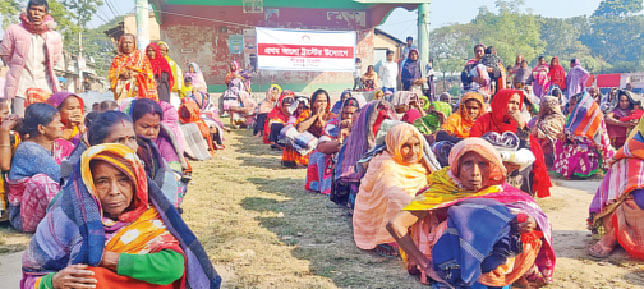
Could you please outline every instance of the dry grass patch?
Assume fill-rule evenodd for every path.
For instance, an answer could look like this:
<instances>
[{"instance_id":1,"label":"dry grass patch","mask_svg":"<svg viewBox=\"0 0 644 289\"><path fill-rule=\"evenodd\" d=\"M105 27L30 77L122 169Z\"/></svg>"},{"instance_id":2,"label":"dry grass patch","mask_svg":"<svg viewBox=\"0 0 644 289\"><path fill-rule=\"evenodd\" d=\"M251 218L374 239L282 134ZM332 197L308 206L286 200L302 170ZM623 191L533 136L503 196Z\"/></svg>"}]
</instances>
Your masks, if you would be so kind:
<instances>
[{"instance_id":1,"label":"dry grass patch","mask_svg":"<svg viewBox=\"0 0 644 289\"><path fill-rule=\"evenodd\" d=\"M193 163L195 175L184 203L185 212L184 218L200 238L216 268L224 280L224 288L428 288L419 284L417 279L408 275L400 259L382 257L357 249L353 241L351 222L346 210L329 201L327 196L304 192L305 170L289 170L280 168L280 152L274 152L257 137L252 137L249 130L237 130L232 133L227 141L228 148L211 161Z\"/></svg>"}]
</instances>

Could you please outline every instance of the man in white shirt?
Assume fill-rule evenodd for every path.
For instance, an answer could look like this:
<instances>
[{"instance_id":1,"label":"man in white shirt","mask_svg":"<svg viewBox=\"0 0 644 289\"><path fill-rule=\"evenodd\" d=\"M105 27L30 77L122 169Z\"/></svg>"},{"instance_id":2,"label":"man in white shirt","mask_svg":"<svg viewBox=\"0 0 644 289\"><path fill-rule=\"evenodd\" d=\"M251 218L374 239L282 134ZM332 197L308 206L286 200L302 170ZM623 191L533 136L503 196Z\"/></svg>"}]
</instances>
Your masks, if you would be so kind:
<instances>
[{"instance_id":1,"label":"man in white shirt","mask_svg":"<svg viewBox=\"0 0 644 289\"><path fill-rule=\"evenodd\" d=\"M378 73L381 79L382 91L386 93L388 91L394 93L396 89L397 85L398 69L398 65L394 59L394 51L390 50L387 50L386 55L386 61L380 65Z\"/></svg>"}]
</instances>

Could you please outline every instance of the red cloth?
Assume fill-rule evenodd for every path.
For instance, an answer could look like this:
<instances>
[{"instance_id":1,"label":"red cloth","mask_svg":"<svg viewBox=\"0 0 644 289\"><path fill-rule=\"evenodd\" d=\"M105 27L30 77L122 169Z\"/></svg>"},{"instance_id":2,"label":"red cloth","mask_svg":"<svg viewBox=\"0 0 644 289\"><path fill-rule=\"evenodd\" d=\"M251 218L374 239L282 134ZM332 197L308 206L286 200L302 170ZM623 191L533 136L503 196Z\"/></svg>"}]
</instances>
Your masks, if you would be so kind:
<instances>
[{"instance_id":1,"label":"red cloth","mask_svg":"<svg viewBox=\"0 0 644 289\"><path fill-rule=\"evenodd\" d=\"M383 120L388 119L389 119L389 116L387 110L379 110L376 120L373 125L372 127L373 135L376 136L378 132L379 128L382 123Z\"/></svg>"},{"instance_id":2,"label":"red cloth","mask_svg":"<svg viewBox=\"0 0 644 289\"><path fill-rule=\"evenodd\" d=\"M416 120L422 117L419 111L415 109L411 108L413 109L409 109L403 116L401 120L413 125Z\"/></svg>"},{"instance_id":3,"label":"red cloth","mask_svg":"<svg viewBox=\"0 0 644 289\"><path fill-rule=\"evenodd\" d=\"M564 69L560 64L559 58L556 55L553 59L556 61L555 65L550 64L549 69L549 71L548 76L551 82L556 85L559 86L562 91L566 89L566 73Z\"/></svg>"},{"instance_id":4,"label":"red cloth","mask_svg":"<svg viewBox=\"0 0 644 289\"><path fill-rule=\"evenodd\" d=\"M270 131L270 124L269 126L271 120L278 120L285 124L289 120L289 116L282 113L282 103L284 99L289 96L292 97L294 96L294 92L286 90L281 93L278 105L273 108L266 118L266 122L264 126L263 137L263 143L270 143L269 139Z\"/></svg>"},{"instance_id":5,"label":"red cloth","mask_svg":"<svg viewBox=\"0 0 644 289\"><path fill-rule=\"evenodd\" d=\"M620 121L624 121L639 120L644 114L644 110L636 110L634 109L633 111L632 109L630 114L619 119Z\"/></svg>"},{"instance_id":6,"label":"red cloth","mask_svg":"<svg viewBox=\"0 0 644 289\"><path fill-rule=\"evenodd\" d=\"M517 123L510 117L506 115L507 111L507 103L513 94L519 93L521 97L521 101L520 108L523 104L523 92L516 90L501 90L494 97L491 104L492 111L478 118L474 124L470 132L470 137L482 137L485 133L492 132L500 133L509 132L517 133ZM548 174L543 152L537 138L530 134L530 148L536 158L533 164L533 190L537 197L546 197L550 196L549 188L553 187Z\"/></svg>"},{"instance_id":7,"label":"red cloth","mask_svg":"<svg viewBox=\"0 0 644 289\"><path fill-rule=\"evenodd\" d=\"M122 276L117 274L113 272L108 269L101 267L89 267L86 269L95 272L94 278L98 281L96 285L98 289L122 288L145 289L165 289L163 288L171 289L182 288L181 279L170 284L166 285L161 285L151 284L144 281L134 279L130 277L126 276Z\"/></svg>"},{"instance_id":8,"label":"red cloth","mask_svg":"<svg viewBox=\"0 0 644 289\"><path fill-rule=\"evenodd\" d=\"M506 115L507 111L507 104L513 94L518 93L520 96L520 108L522 107L524 95L522 90L500 90L493 98L491 104L491 112L485 114L479 117L474 123L470 132L470 137L482 137L485 133L492 132L503 133L509 131L516 133L518 125L510 116Z\"/></svg>"},{"instance_id":9,"label":"red cloth","mask_svg":"<svg viewBox=\"0 0 644 289\"><path fill-rule=\"evenodd\" d=\"M166 72L169 78L169 85L171 89L174 85L174 77L170 67L165 57L162 57L160 53L160 47L155 43L150 43L146 49L147 53L147 49L152 48L156 51L155 59L148 58L152 68L154 74L157 79L160 78L162 72Z\"/></svg>"}]
</instances>

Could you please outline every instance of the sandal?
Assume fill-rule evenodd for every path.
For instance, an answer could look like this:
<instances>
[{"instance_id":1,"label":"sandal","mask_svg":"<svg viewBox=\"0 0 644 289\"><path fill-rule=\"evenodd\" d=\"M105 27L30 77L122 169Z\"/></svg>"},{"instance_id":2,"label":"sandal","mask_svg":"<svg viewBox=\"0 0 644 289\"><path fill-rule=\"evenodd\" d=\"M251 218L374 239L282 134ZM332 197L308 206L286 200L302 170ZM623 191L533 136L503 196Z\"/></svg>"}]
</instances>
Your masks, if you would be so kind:
<instances>
[{"instance_id":1,"label":"sandal","mask_svg":"<svg viewBox=\"0 0 644 289\"><path fill-rule=\"evenodd\" d=\"M372 250L381 256L385 257L389 256L390 257L396 257L399 255L398 248L396 248L388 244L379 244Z\"/></svg>"}]
</instances>

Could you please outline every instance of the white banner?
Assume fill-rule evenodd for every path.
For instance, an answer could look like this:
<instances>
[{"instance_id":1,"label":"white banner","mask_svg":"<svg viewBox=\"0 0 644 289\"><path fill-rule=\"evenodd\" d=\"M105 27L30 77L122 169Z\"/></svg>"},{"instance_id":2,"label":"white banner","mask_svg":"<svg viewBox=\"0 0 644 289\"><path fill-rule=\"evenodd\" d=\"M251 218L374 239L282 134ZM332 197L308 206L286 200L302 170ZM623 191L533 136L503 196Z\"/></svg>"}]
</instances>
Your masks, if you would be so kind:
<instances>
[{"instance_id":1,"label":"white banner","mask_svg":"<svg viewBox=\"0 0 644 289\"><path fill-rule=\"evenodd\" d=\"M356 33L352 31L347 32L314 30L296 30L272 28L263 28L257 27L258 69L333 72L353 72L355 68L355 57Z\"/></svg>"}]
</instances>

